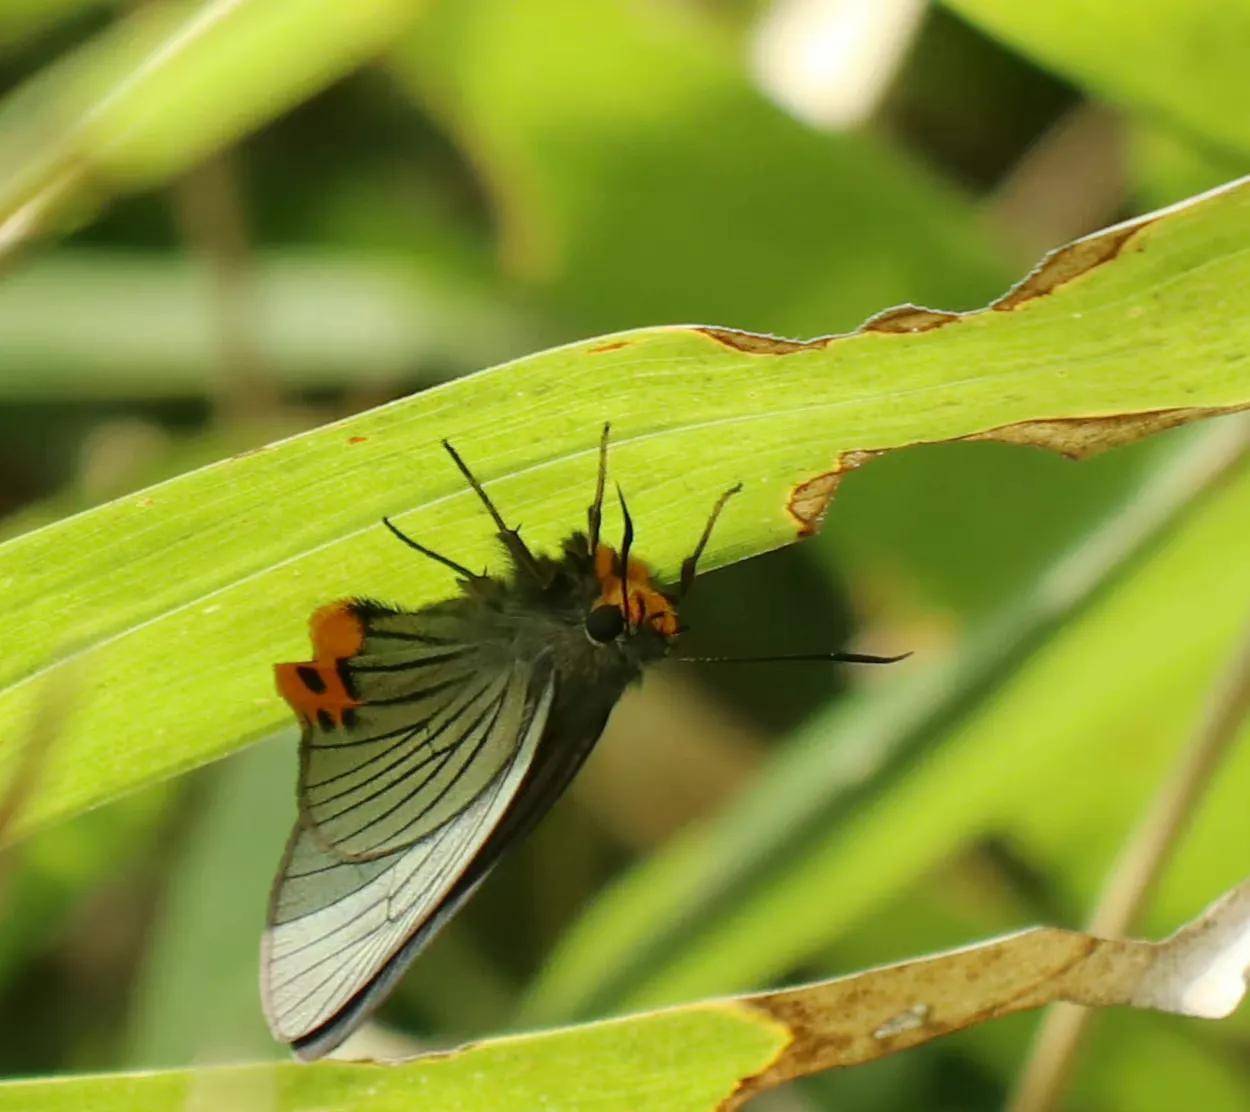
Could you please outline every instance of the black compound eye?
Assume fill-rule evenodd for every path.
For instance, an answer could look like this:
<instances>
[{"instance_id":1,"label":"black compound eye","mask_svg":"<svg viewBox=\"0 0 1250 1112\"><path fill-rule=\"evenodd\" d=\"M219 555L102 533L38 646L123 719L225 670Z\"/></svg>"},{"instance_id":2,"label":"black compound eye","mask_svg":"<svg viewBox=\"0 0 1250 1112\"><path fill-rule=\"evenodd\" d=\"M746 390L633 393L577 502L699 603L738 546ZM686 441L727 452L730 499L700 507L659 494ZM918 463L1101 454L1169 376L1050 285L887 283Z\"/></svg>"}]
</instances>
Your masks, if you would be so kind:
<instances>
[{"instance_id":1,"label":"black compound eye","mask_svg":"<svg viewBox=\"0 0 1250 1112\"><path fill-rule=\"evenodd\" d=\"M619 608L609 605L600 605L591 610L586 618L585 627L587 635L595 642L606 644L616 639L625 628L624 616Z\"/></svg>"}]
</instances>

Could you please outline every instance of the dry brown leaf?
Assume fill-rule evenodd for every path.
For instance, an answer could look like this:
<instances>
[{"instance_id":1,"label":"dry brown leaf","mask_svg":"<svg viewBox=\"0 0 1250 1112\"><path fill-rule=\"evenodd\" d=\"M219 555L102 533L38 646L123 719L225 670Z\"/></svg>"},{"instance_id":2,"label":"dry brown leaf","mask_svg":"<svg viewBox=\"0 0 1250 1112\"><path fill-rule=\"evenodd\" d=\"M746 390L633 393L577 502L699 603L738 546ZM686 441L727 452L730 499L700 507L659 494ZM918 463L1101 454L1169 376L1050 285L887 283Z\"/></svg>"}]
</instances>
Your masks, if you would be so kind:
<instances>
[{"instance_id":1,"label":"dry brown leaf","mask_svg":"<svg viewBox=\"0 0 1250 1112\"><path fill-rule=\"evenodd\" d=\"M805 1074L865 1063L991 1019L1060 1001L1099 1007L1123 1005L1203 1018L1224 1018L1236 1008L1245 992L1245 974L1250 965L1250 881L1246 881L1210 906L1201 916L1163 941L1113 940L1056 928L1036 928L974 946L805 986L744 997L737 1002L784 1025L791 1039L765 1069L743 1081L723 1108L736 1108L760 1092Z\"/></svg>"}]
</instances>

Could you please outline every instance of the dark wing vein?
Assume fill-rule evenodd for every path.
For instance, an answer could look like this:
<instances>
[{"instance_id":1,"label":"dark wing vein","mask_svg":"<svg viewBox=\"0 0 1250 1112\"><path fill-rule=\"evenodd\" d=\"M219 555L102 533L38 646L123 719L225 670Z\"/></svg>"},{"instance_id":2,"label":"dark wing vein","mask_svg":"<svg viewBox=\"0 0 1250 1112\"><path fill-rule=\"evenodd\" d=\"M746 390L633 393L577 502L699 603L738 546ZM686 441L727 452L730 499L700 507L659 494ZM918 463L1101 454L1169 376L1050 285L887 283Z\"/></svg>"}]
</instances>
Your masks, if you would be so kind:
<instances>
[{"instance_id":1,"label":"dark wing vein","mask_svg":"<svg viewBox=\"0 0 1250 1112\"><path fill-rule=\"evenodd\" d=\"M415 825L446 798L448 794L461 779L485 745L503 708L503 698L484 711L469 729L474 731L487 714L491 714L491 719L476 745L454 774L450 782L442 786L428 802L410 819L397 830L380 841L366 848L363 852L372 853ZM436 773L430 775L384 812L350 833L345 840L351 840L390 816L418 797L435 777ZM444 769L455 751L463 741L463 737L444 751L443 760L437 771ZM459 815L471 800L466 798L452 813L446 821Z\"/></svg>"},{"instance_id":2,"label":"dark wing vein","mask_svg":"<svg viewBox=\"0 0 1250 1112\"><path fill-rule=\"evenodd\" d=\"M479 687L465 692L458 702L455 698L450 698L441 704L435 711L373 756L353 764L343 771L319 781L304 784L303 791L310 796L319 789L365 770L374 764L391 756L397 749L401 749L421 731L426 731L426 736L412 749L405 750L389 765L370 774L364 779L331 795L317 797L317 804L321 806L356 790L401 764L431 741L435 731L432 725L439 716L455 707L455 713L461 713L464 707L474 702L489 690L492 681L488 680Z\"/></svg>"},{"instance_id":3,"label":"dark wing vein","mask_svg":"<svg viewBox=\"0 0 1250 1112\"><path fill-rule=\"evenodd\" d=\"M351 659L345 663L357 695L352 717L335 728L340 741L324 741L325 733L310 725L301 749L300 806L302 820L325 851L359 862L395 852L455 818L505 764L517 744L516 732L498 728L514 681L514 666L494 651L456 649L454 662L412 662L407 652L402 667L392 669L373 645L367 658L376 671L357 670ZM368 629L367 644L375 632Z\"/></svg>"},{"instance_id":4,"label":"dark wing vein","mask_svg":"<svg viewBox=\"0 0 1250 1112\"><path fill-rule=\"evenodd\" d=\"M397 661L373 662L363 662L359 659L351 660L348 665L350 673L373 674L403 671L437 663L458 659L471 650L471 646L455 646L443 651L432 653L419 657Z\"/></svg>"},{"instance_id":5,"label":"dark wing vein","mask_svg":"<svg viewBox=\"0 0 1250 1112\"><path fill-rule=\"evenodd\" d=\"M423 745L429 745L430 752L403 775L394 777L362 798L328 815L319 815L316 820L320 826L325 826L384 795L400 781L419 771L433 761L443 758L436 769L418 781L413 788L390 808L375 816L365 825L343 836L343 840L352 839L376 823L388 817L420 793L446 764L468 734L477 728L485 717L494 709L496 718L504 697L502 692L480 712L459 735L441 747L428 744L435 738L427 738ZM319 799L317 805L321 806L360 789L377 777L395 766L390 766L367 779L335 795ZM420 751L423 746L416 746L399 760L399 765ZM479 750L475 749L466 762L470 762ZM424 810L413 818L423 817Z\"/></svg>"}]
</instances>

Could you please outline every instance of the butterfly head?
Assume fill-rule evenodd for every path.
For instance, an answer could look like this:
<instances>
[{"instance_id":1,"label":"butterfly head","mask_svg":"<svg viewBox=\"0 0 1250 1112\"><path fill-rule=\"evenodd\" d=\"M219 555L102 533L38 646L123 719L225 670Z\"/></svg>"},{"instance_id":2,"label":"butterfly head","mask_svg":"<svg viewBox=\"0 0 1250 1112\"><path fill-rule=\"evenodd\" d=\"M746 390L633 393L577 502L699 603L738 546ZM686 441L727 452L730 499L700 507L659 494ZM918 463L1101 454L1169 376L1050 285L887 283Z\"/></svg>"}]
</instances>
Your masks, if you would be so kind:
<instances>
[{"instance_id":1,"label":"butterfly head","mask_svg":"<svg viewBox=\"0 0 1250 1112\"><path fill-rule=\"evenodd\" d=\"M594 573L599 589L587 612L585 623L586 635L597 644L609 644L622 637L631 637L640 633L649 633L662 639L666 643L678 635L680 628L674 601L654 586L647 566L633 557L629 560L627 568L622 568L621 555L607 544L598 544L594 557Z\"/></svg>"}]
</instances>

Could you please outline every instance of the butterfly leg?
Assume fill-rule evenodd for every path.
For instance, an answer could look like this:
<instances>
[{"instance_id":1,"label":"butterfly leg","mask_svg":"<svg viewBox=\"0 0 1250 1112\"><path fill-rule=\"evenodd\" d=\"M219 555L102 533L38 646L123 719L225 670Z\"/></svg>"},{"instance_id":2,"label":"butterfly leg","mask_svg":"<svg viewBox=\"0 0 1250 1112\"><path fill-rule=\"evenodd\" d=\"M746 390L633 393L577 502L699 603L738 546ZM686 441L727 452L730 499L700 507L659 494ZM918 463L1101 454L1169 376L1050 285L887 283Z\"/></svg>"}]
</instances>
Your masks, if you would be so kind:
<instances>
[{"instance_id":1,"label":"butterfly leg","mask_svg":"<svg viewBox=\"0 0 1250 1112\"><path fill-rule=\"evenodd\" d=\"M538 581L542 582L545 578L539 570L536 561L520 536L519 529L512 528L507 525L480 483L448 440L444 440L443 445L467 481L480 499L496 525L500 537L519 567L523 568Z\"/></svg>"},{"instance_id":2,"label":"butterfly leg","mask_svg":"<svg viewBox=\"0 0 1250 1112\"><path fill-rule=\"evenodd\" d=\"M731 497L741 491L743 485L739 483L721 494L714 506L700 538L691 555L682 562L679 593L682 598L689 593L695 577L698 561L708 542L716 522L724 506Z\"/></svg>"}]
</instances>

